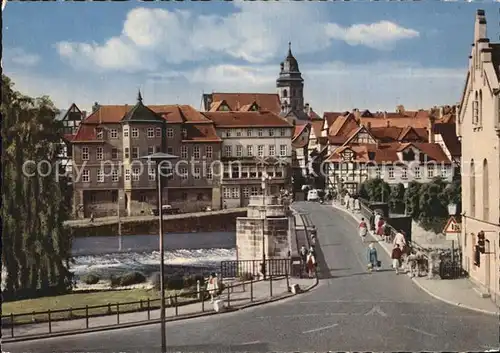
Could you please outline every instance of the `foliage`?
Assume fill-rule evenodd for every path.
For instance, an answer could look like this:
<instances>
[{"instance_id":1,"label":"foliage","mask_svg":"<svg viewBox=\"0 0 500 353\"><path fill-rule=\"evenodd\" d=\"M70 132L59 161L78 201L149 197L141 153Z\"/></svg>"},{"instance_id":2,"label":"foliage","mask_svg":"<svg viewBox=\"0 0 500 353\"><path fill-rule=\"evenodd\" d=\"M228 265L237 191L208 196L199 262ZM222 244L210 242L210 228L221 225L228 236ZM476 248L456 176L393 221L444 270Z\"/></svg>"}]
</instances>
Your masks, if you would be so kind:
<instances>
[{"instance_id":1,"label":"foliage","mask_svg":"<svg viewBox=\"0 0 500 353\"><path fill-rule=\"evenodd\" d=\"M373 179L369 179L362 183L359 193L361 197L370 201L377 202L388 202L390 197L391 189L388 183L387 183L380 178L375 178Z\"/></svg>"},{"instance_id":2,"label":"foliage","mask_svg":"<svg viewBox=\"0 0 500 353\"><path fill-rule=\"evenodd\" d=\"M49 166L55 171L62 135L62 123L56 120L57 109L48 97L33 98L25 96L13 89L13 84L7 76L2 75L2 100L1 111L3 120L2 129L2 159L3 175L2 214L2 233L3 237L2 260L6 272L4 298L25 298L53 294L59 294L69 291L73 284L73 274L68 270L71 256L71 232L63 227L63 222L69 218L69 211L67 199L55 172L42 176ZM29 166L23 171L24 162L29 160L37 162L44 160L48 162L39 171ZM26 172L33 174L29 177Z\"/></svg>"},{"instance_id":3,"label":"foliage","mask_svg":"<svg viewBox=\"0 0 500 353\"><path fill-rule=\"evenodd\" d=\"M89 285L97 284L98 283L100 278L99 277L98 275L90 273L83 276L82 275L81 281Z\"/></svg>"},{"instance_id":4,"label":"foliage","mask_svg":"<svg viewBox=\"0 0 500 353\"><path fill-rule=\"evenodd\" d=\"M136 271L132 272L127 273L120 277L120 285L123 286L128 286L141 283L144 283L146 280L145 276L141 273Z\"/></svg>"},{"instance_id":5,"label":"foliage","mask_svg":"<svg viewBox=\"0 0 500 353\"><path fill-rule=\"evenodd\" d=\"M389 205L391 212L398 214L404 214L405 210L405 204L404 200L405 192L405 188L403 184L399 183L393 187L390 194L389 199Z\"/></svg>"},{"instance_id":6,"label":"foliage","mask_svg":"<svg viewBox=\"0 0 500 353\"><path fill-rule=\"evenodd\" d=\"M410 215L413 220L418 220L420 213L420 188L423 185L415 181L411 181L405 191L404 199L406 214Z\"/></svg>"},{"instance_id":7,"label":"foliage","mask_svg":"<svg viewBox=\"0 0 500 353\"><path fill-rule=\"evenodd\" d=\"M302 186L307 184L307 181L305 177L302 173L302 172L301 168L294 168L293 171L292 181L293 185L293 190L294 192L298 192L302 190Z\"/></svg>"}]
</instances>

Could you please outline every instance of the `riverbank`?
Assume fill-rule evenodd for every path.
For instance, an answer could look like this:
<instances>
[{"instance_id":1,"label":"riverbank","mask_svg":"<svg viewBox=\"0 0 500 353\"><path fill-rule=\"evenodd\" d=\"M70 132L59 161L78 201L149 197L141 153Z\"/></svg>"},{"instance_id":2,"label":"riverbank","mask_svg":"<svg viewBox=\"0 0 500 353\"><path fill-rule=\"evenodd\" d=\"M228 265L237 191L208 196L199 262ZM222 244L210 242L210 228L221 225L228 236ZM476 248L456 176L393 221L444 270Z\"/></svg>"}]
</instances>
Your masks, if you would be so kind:
<instances>
[{"instance_id":1,"label":"riverbank","mask_svg":"<svg viewBox=\"0 0 500 353\"><path fill-rule=\"evenodd\" d=\"M226 232L235 231L237 217L242 217L246 216L246 208L236 208L216 211L170 215L163 215L163 229L165 233L183 233L187 232L191 233L206 232ZM64 224L71 228L74 237L109 236L115 236L119 233L118 228L118 217L96 218L92 223L89 219L68 221ZM140 216L138 217L123 217L120 219L121 223L121 235L135 235L139 234L150 235L158 234L159 228L158 216Z\"/></svg>"}]
</instances>

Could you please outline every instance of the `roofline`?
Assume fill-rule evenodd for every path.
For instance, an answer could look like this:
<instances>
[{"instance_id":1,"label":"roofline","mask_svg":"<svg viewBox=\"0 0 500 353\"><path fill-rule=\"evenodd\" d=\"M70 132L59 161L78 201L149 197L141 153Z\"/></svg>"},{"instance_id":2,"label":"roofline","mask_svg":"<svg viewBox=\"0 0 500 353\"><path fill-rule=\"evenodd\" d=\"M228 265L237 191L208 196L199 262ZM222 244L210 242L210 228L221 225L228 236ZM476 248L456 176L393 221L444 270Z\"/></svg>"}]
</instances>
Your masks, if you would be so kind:
<instances>
[{"instance_id":1,"label":"roofline","mask_svg":"<svg viewBox=\"0 0 500 353\"><path fill-rule=\"evenodd\" d=\"M278 128L293 128L294 126L290 124L291 125L262 125L258 124L250 125L236 125L220 124L220 125L214 122L216 128L231 128L229 127L238 128L256 128L254 127L261 128L273 128L271 127Z\"/></svg>"}]
</instances>

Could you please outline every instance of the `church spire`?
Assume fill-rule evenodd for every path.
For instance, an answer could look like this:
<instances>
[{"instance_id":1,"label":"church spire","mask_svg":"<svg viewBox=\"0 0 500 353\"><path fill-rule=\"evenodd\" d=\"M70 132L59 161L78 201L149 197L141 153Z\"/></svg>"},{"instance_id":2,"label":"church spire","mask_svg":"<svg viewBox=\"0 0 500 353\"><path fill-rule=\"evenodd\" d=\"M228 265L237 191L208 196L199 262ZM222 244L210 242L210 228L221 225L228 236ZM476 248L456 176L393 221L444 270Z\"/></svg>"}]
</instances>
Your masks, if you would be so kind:
<instances>
[{"instance_id":1,"label":"church spire","mask_svg":"<svg viewBox=\"0 0 500 353\"><path fill-rule=\"evenodd\" d=\"M139 103L142 103L142 98L143 100L141 93L140 89L139 88L138 93L137 99Z\"/></svg>"},{"instance_id":2,"label":"church spire","mask_svg":"<svg viewBox=\"0 0 500 353\"><path fill-rule=\"evenodd\" d=\"M292 56L291 47L291 42L288 42L289 49L288 52L288 56Z\"/></svg>"}]
</instances>

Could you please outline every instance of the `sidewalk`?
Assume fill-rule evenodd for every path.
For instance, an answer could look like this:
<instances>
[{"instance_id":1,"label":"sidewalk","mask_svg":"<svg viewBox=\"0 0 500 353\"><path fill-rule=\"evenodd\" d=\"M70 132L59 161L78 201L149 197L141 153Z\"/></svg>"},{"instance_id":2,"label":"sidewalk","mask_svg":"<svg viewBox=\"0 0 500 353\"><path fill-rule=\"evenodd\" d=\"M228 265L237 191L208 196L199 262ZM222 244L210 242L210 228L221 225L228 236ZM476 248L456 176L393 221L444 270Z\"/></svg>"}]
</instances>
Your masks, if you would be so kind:
<instances>
[{"instance_id":1,"label":"sidewalk","mask_svg":"<svg viewBox=\"0 0 500 353\"><path fill-rule=\"evenodd\" d=\"M425 277L415 277L411 278L416 285L431 296L437 299L449 304L492 315L499 315L500 308L488 298L481 298L478 293L474 290L474 285L467 279L439 280L428 279ZM352 212L339 204L339 202L333 201L332 207L347 213L359 222L361 221L361 214ZM389 256L391 256L391 248L390 244L380 241L378 237L369 231L369 235L373 237Z\"/></svg>"},{"instance_id":2,"label":"sidewalk","mask_svg":"<svg viewBox=\"0 0 500 353\"><path fill-rule=\"evenodd\" d=\"M230 308L237 309L251 305L262 304L267 301L289 295L286 279L272 280L272 298L270 291L270 281L264 281L253 283L253 301L251 301L251 291L249 282L243 286L232 289L235 291L229 293L229 301L227 289L219 298L223 300L226 307L228 307L228 301ZM160 309L150 310L149 319L147 311L119 314L119 323L117 314L89 318L89 329L94 329L100 327L113 326L118 324L128 324L136 322L147 322L148 320L156 320L160 318ZM214 313L213 305L208 300L203 303L199 302L178 307L176 312L176 307L167 307L166 312L167 322L182 317L188 318L190 315L210 314ZM49 335L49 325L46 321L45 323L31 324L14 326L14 337L33 335ZM65 331L69 331L86 329L86 319L76 319L52 322L51 327L51 333L60 333ZM307 279L289 278L290 285L298 283L301 289L306 289L315 284L316 279ZM2 327L2 336L4 339L12 337L11 327Z\"/></svg>"}]
</instances>

